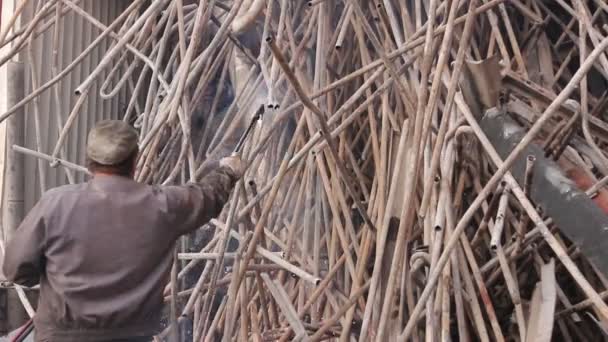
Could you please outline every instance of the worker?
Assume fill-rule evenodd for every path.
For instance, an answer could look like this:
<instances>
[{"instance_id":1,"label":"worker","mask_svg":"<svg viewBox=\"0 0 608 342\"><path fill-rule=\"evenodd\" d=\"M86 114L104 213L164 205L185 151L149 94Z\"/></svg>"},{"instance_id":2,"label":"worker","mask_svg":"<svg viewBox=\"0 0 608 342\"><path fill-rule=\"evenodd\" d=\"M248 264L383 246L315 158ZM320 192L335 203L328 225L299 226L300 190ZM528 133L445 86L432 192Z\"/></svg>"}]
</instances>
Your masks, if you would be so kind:
<instances>
[{"instance_id":1,"label":"worker","mask_svg":"<svg viewBox=\"0 0 608 342\"><path fill-rule=\"evenodd\" d=\"M7 280L28 287L40 283L40 297L34 320L36 341L86 342L91 341L148 341L158 332L163 304L163 291L169 280L174 244L180 236L194 231L219 214L236 182L243 174L243 164L238 157L223 158L199 182L182 186L149 186L133 180L138 151L138 133L130 126L118 119L99 122L89 133L86 151L88 168L94 177L86 183L58 187L45 193L16 230L6 247L3 270Z\"/></svg>"}]
</instances>

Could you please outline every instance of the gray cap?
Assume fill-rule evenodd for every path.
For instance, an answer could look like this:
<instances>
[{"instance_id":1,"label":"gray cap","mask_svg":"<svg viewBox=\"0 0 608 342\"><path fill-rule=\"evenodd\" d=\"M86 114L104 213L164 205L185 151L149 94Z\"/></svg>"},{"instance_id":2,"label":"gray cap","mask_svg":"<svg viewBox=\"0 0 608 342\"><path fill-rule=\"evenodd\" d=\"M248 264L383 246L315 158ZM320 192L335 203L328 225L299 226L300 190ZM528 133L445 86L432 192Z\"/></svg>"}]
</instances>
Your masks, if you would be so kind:
<instances>
[{"instance_id":1,"label":"gray cap","mask_svg":"<svg viewBox=\"0 0 608 342\"><path fill-rule=\"evenodd\" d=\"M116 165L126 160L136 150L138 141L138 134L136 130L126 123L120 120L105 120L97 123L93 129L89 132L87 146L87 156L92 160L103 165Z\"/></svg>"}]
</instances>

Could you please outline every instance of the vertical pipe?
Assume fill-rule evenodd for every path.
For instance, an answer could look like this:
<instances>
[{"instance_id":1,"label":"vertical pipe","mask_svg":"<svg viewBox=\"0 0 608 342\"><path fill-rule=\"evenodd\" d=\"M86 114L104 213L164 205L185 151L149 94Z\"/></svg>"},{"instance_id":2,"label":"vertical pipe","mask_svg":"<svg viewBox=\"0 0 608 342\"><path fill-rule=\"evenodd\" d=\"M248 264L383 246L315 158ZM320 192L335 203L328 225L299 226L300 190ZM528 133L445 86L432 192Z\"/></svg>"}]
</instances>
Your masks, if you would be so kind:
<instances>
[{"instance_id":1,"label":"vertical pipe","mask_svg":"<svg viewBox=\"0 0 608 342\"><path fill-rule=\"evenodd\" d=\"M24 155L12 150L12 145L24 145L24 118L23 108L7 120L6 127L5 155L2 215L3 242L8 241L21 222L24 216L24 191L25 187L24 168ZM24 96L25 88L25 65L20 62L9 61L7 65L6 92L7 107L11 107L20 101ZM7 319L7 327L9 331L22 325L28 318L18 296L10 289L7 293L7 301L4 314Z\"/></svg>"},{"instance_id":2,"label":"vertical pipe","mask_svg":"<svg viewBox=\"0 0 608 342\"><path fill-rule=\"evenodd\" d=\"M8 241L12 234L17 228L24 216L24 190L25 186L24 177L24 155L14 151L11 146L16 145L24 146L24 121L23 109L19 109L21 110L7 120L6 135L6 143L5 147L6 151L4 177L4 188L2 214L3 237L4 241ZM7 105L10 107L18 102L24 97L25 68L23 63L11 61L7 63Z\"/></svg>"}]
</instances>

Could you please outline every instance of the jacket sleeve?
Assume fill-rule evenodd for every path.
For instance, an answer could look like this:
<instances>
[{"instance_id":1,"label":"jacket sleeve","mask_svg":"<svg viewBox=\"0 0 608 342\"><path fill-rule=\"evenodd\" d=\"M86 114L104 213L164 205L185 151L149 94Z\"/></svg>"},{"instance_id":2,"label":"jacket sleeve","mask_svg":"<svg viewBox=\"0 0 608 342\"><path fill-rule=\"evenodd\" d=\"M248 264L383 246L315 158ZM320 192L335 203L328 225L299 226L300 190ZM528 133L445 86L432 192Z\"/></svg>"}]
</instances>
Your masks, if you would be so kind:
<instances>
[{"instance_id":1,"label":"jacket sleeve","mask_svg":"<svg viewBox=\"0 0 608 342\"><path fill-rule=\"evenodd\" d=\"M174 228L179 235L187 234L201 227L214 217L218 216L226 203L235 184L238 179L231 169L226 167L218 167L211 171L198 182L182 186L174 186L164 187L163 189L167 197L167 206L169 213L170 220Z\"/></svg>"},{"instance_id":2,"label":"jacket sleeve","mask_svg":"<svg viewBox=\"0 0 608 342\"><path fill-rule=\"evenodd\" d=\"M33 286L39 283L40 277L44 269L44 250L46 234L46 230L41 201L29 213L14 233L6 246L3 264L3 273L10 282L29 287Z\"/></svg>"}]
</instances>

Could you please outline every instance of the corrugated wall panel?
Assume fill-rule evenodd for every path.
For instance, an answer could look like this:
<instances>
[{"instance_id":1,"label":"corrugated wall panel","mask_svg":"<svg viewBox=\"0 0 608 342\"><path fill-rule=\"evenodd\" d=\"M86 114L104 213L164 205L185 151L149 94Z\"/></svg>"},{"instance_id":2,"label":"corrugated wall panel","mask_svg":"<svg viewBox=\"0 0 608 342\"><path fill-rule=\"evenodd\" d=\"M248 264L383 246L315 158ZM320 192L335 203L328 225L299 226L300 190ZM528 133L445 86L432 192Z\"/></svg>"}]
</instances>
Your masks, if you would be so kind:
<instances>
[{"instance_id":1,"label":"corrugated wall panel","mask_svg":"<svg viewBox=\"0 0 608 342\"><path fill-rule=\"evenodd\" d=\"M102 15L105 21L103 21L105 25L109 25L112 20L112 12L110 7L104 6L101 10ZM101 111L97 113L98 115L97 120L101 119L101 115L109 112L109 101L101 101L100 105ZM105 40L101 44L101 48L96 50L97 52L102 51L106 51L110 46L110 40ZM104 79L108 72L104 71L102 74Z\"/></svg>"},{"instance_id":2,"label":"corrugated wall panel","mask_svg":"<svg viewBox=\"0 0 608 342\"><path fill-rule=\"evenodd\" d=\"M66 30L67 27L72 27L73 16L64 17L59 26L62 33L59 37L59 44L62 48L58 50L58 68L61 69L65 68L73 58L73 52L65 47L73 38L73 32L70 30ZM60 94L59 104L55 106L60 108L59 112L57 116L57 121L54 126L57 127L57 131L59 132L59 127L67 118L69 111L71 89L70 87L69 76L59 83L58 89ZM64 157L71 160L72 156L71 157L66 148L62 149ZM65 181L65 177L57 179L58 185ZM58 176L59 178L64 172L60 172Z\"/></svg>"},{"instance_id":3,"label":"corrugated wall panel","mask_svg":"<svg viewBox=\"0 0 608 342\"><path fill-rule=\"evenodd\" d=\"M111 40L107 38L58 84L60 91L60 113L56 108L56 104L53 87L46 91L39 97L40 119L40 133L41 151L48 154L53 152L63 125L77 100L74 90L100 61L105 52L111 47ZM111 99L105 100L99 97L99 90L103 81L96 81L90 89L88 98L81 108L68 136L64 144L64 157L73 162L85 164L85 156L86 136L91 127L99 120L118 117L123 102L127 96L128 86ZM69 11L60 21L59 58L60 70L68 66L97 36L101 31L79 15ZM26 157L25 173L26 181L25 202L26 210L32 207L43 191L67 183L66 173L62 168L52 169L45 161L44 166L45 177L41 180L36 159ZM37 37L32 44L33 62L38 74L38 84L42 84L52 78L53 48L53 26L43 34ZM109 25L131 1L123 0L82 0L78 5L102 23ZM34 104L30 103L26 108L26 147L37 150ZM38 1L32 1L30 7L24 13L22 22L28 22ZM31 75L27 74L26 92L32 91ZM74 173L77 182L83 181L85 175ZM30 62L25 54L20 57L26 63ZM103 76L108 74L111 66L104 71Z\"/></svg>"},{"instance_id":4,"label":"corrugated wall panel","mask_svg":"<svg viewBox=\"0 0 608 342\"><path fill-rule=\"evenodd\" d=\"M72 50L74 57L78 56L84 49L85 43L83 40L83 32L85 25L89 26L80 15L76 15L71 29L73 32L73 38L69 45ZM78 146L78 138L81 133L79 130L79 124L85 114L83 110L86 104L85 102L79 110L78 119L74 121L70 131L69 139L66 143L69 150L73 153L71 160L79 161L80 153ZM76 105L78 98L73 91L86 76L83 72L85 65L90 62L90 56L81 63L77 65L75 69L71 74L71 83L70 91L63 95L70 96L70 115L75 110L74 106ZM80 7L84 7L88 1L84 1L80 3ZM78 176L77 181L82 180ZM89 93L89 96L94 94ZM70 30L70 28L65 29Z\"/></svg>"}]
</instances>

